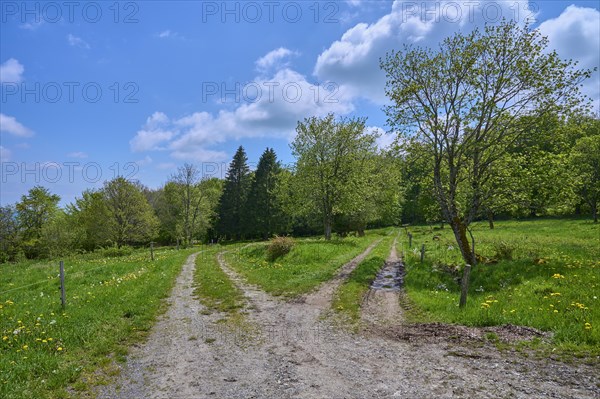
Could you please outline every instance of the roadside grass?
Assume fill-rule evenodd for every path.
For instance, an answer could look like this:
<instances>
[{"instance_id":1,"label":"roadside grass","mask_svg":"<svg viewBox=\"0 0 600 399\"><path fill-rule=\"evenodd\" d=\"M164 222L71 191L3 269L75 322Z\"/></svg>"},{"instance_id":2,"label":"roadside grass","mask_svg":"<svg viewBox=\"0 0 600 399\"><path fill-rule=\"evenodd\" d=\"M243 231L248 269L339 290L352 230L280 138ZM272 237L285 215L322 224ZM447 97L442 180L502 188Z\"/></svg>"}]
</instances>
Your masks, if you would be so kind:
<instances>
[{"instance_id":1,"label":"roadside grass","mask_svg":"<svg viewBox=\"0 0 600 399\"><path fill-rule=\"evenodd\" d=\"M472 228L476 243L476 252L486 258L489 263L481 263L472 269L467 307L458 309L460 290L458 279L462 274L462 261L451 230L418 226L407 228L413 235L413 249L409 248L406 234L402 233L398 249L404 253L407 273L404 283L410 300L419 310L408 314L412 321L437 321L475 326L485 326L509 324L528 326L553 333L552 347L579 356L600 355L600 226L585 220L543 219L539 220L496 222L496 229L490 230L485 223L476 223ZM421 265L419 250L424 242L426 249L425 261Z\"/></svg>"},{"instance_id":2,"label":"roadside grass","mask_svg":"<svg viewBox=\"0 0 600 399\"><path fill-rule=\"evenodd\" d=\"M310 292L323 282L331 279L340 267L365 250L373 241L388 234L389 229L369 230L364 237L357 237L335 238L328 242L323 239L297 239L294 248L287 254L272 262L267 260L266 245L259 244L245 247L236 252L226 253L225 258L230 266L246 278L249 283L256 285L272 295L292 298Z\"/></svg>"},{"instance_id":3,"label":"roadside grass","mask_svg":"<svg viewBox=\"0 0 600 399\"><path fill-rule=\"evenodd\" d=\"M234 314L238 312L244 305L244 298L243 294L234 284L225 272L220 267L217 257L219 252L227 250L234 251L240 248L239 244L226 246L216 245L212 248L198 255L196 259L196 268L194 278L196 287L194 293L200 300L203 305L211 311L215 311Z\"/></svg>"},{"instance_id":4,"label":"roadside grass","mask_svg":"<svg viewBox=\"0 0 600 399\"><path fill-rule=\"evenodd\" d=\"M371 284L384 265L385 260L388 258L395 234L383 239L357 267L349 276L347 280L341 285L334 295L332 307L337 313L343 316L345 322L352 326L357 326L361 315L361 306L364 296L368 291Z\"/></svg>"},{"instance_id":5,"label":"roadside grass","mask_svg":"<svg viewBox=\"0 0 600 399\"><path fill-rule=\"evenodd\" d=\"M159 313L166 309L162 299L168 296L186 258L201 247L183 250L155 249L155 262L150 261L148 249L136 250L127 256L106 258L96 253L65 257L66 309L61 308L57 261L49 262L28 262L0 265L0 398L25 399L68 398L86 394L91 386L104 383L110 374L116 374L113 361L123 361L131 344L144 339Z\"/></svg>"}]
</instances>

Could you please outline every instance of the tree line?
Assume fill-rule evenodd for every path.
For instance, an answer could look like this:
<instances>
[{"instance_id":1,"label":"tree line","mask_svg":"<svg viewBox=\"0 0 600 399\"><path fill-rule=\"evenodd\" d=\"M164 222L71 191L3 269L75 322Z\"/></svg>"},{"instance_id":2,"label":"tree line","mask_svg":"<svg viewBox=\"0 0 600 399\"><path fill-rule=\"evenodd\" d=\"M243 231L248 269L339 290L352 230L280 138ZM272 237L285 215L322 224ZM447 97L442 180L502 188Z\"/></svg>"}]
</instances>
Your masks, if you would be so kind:
<instances>
[{"instance_id":1,"label":"tree line","mask_svg":"<svg viewBox=\"0 0 600 399\"><path fill-rule=\"evenodd\" d=\"M224 179L206 178L195 164L184 164L157 190L119 177L105 183L100 190L88 190L62 210L58 205L60 198L43 187L34 187L15 204L0 207L0 261L57 256L70 251L89 251L109 246L144 245L150 242L189 245L197 241L264 239L277 235L303 235L322 234L328 240L335 235L364 234L365 228L421 222L449 224L467 264L476 263L469 226L475 220L488 220L491 229L496 218L589 214L597 223L600 197L600 120L589 114L590 107L579 88L592 72L560 59L538 32L508 21L466 34L458 33L444 40L437 50L411 46L389 53L380 63L387 77L386 91L391 103L385 109L395 142L389 149L377 148L377 134L367 128L365 117L312 116L298 122L295 139L290 146L296 164L284 168L273 149L265 149L254 171L250 169L244 147L238 147Z\"/></svg>"}]
</instances>

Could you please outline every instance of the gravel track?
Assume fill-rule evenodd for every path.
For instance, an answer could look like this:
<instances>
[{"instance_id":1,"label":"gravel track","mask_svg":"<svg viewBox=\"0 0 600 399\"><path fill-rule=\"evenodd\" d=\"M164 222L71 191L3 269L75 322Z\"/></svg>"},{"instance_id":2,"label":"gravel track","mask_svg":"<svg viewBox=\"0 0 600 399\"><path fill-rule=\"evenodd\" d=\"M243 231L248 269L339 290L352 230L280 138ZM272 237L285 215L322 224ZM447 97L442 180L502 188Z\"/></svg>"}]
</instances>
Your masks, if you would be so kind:
<instances>
[{"instance_id":1,"label":"gravel track","mask_svg":"<svg viewBox=\"0 0 600 399\"><path fill-rule=\"evenodd\" d=\"M146 343L133 349L116 382L99 390L98 398L141 399L165 398L174 399L219 398L308 398L312 399L373 398L600 398L600 371L597 365L569 365L551 360L536 360L509 353L500 353L491 345L452 342L438 336L425 340L413 335L407 340L370 332L353 334L333 326L328 316L333 292L374 246L375 242L362 254L341 268L337 276L314 292L292 302L284 302L250 285L227 265L222 253L218 255L220 265L247 297L249 303L243 321L234 325L218 322L223 315L206 313L198 300L193 298L193 278L195 255L189 257L169 299L170 307L154 327Z\"/></svg>"}]
</instances>

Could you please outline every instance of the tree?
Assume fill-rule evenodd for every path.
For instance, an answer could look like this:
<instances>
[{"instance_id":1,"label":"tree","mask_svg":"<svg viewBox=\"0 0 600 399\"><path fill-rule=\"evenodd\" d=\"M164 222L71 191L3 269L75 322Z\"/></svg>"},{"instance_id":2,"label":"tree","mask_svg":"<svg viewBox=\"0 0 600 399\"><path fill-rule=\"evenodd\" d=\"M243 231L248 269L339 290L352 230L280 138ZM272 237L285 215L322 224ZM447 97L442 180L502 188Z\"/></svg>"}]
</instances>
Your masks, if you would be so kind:
<instances>
[{"instance_id":1,"label":"tree","mask_svg":"<svg viewBox=\"0 0 600 399\"><path fill-rule=\"evenodd\" d=\"M267 148L260 157L250 188L246 206L247 224L252 227L252 235L266 239L275 233L281 234L286 229L286 217L283 212L282 206L277 196L277 190L281 168L274 150Z\"/></svg>"},{"instance_id":2,"label":"tree","mask_svg":"<svg viewBox=\"0 0 600 399\"><path fill-rule=\"evenodd\" d=\"M22 233L22 242L26 256L31 257L35 257L40 255L40 240L42 233L42 229L45 224L49 223L59 210L58 205L60 199L59 195L51 194L49 190L41 186L36 186L29 190L28 194L21 197L21 201L16 204L17 216L19 227Z\"/></svg>"},{"instance_id":3,"label":"tree","mask_svg":"<svg viewBox=\"0 0 600 399\"><path fill-rule=\"evenodd\" d=\"M16 260L20 248L19 228L17 212L14 206L9 205L5 206L0 206L0 263L8 261L12 261Z\"/></svg>"},{"instance_id":4,"label":"tree","mask_svg":"<svg viewBox=\"0 0 600 399\"><path fill-rule=\"evenodd\" d=\"M94 190L85 190L82 194L81 198L76 198L75 203L67 205L67 213L70 218L74 220L74 224L82 228L83 232L79 238L78 246L86 250L91 251L108 243L111 239L110 230L108 227L110 216L109 210L102 191Z\"/></svg>"},{"instance_id":5,"label":"tree","mask_svg":"<svg viewBox=\"0 0 600 399\"><path fill-rule=\"evenodd\" d=\"M174 212L177 223L176 226L181 229L186 245L190 245L195 235L202 231L206 231L209 220L213 217L215 204L215 196L217 199L220 192L220 186L216 179L202 180L200 172L196 166L189 164L184 164L184 166L179 168L177 174L173 175L165 188L165 192L171 205L170 209Z\"/></svg>"},{"instance_id":6,"label":"tree","mask_svg":"<svg viewBox=\"0 0 600 399\"><path fill-rule=\"evenodd\" d=\"M242 146L240 146L234 156L227 173L223 190L219 203L219 217L217 230L219 234L229 238L234 238L238 239L244 236L246 232L245 217L244 212L247 198L251 182L251 176L247 162L247 156Z\"/></svg>"},{"instance_id":7,"label":"tree","mask_svg":"<svg viewBox=\"0 0 600 399\"><path fill-rule=\"evenodd\" d=\"M105 226L109 237L119 248L123 245L129 243L138 243L150 240L155 237L158 231L158 221L152 208L144 196L140 187L122 177L118 177L105 183L102 190L103 197L106 205L108 218Z\"/></svg>"},{"instance_id":8,"label":"tree","mask_svg":"<svg viewBox=\"0 0 600 399\"><path fill-rule=\"evenodd\" d=\"M304 211L316 213L321 219L326 240L330 240L335 214L351 214L360 209L362 199L360 194L368 181L368 174L365 168L368 164L368 158L375 153L375 133L365 132L365 118L341 119L337 121L332 113L323 118L311 117L297 124L297 135L291 146L293 154L297 159L296 175L297 190L301 195Z\"/></svg>"},{"instance_id":9,"label":"tree","mask_svg":"<svg viewBox=\"0 0 600 399\"><path fill-rule=\"evenodd\" d=\"M488 193L483 188L491 177L494 163L505 154L508 146L528 131L532 123L549 113L562 114L569 110L581 110L583 98L579 90L580 83L591 75L591 71L575 69L572 61L562 61L555 52L547 51L548 40L527 26L521 27L514 22L504 22L496 26L487 26L483 32L476 30L469 34L458 33L444 40L437 51L422 48L406 46L404 50L390 53L380 63L387 76L386 93L393 103L386 110L389 125L405 136L413 137L422 144L431 161L434 192L443 214L451 226L463 258L467 264L474 265L476 260L467 236L468 226L479 213Z\"/></svg>"},{"instance_id":10,"label":"tree","mask_svg":"<svg viewBox=\"0 0 600 399\"><path fill-rule=\"evenodd\" d=\"M600 132L599 134L580 138L572 149L570 155L570 164L576 180L577 192L586 202L589 205L594 223L598 223L598 206L600 202ZM596 126L599 122L597 119Z\"/></svg>"}]
</instances>

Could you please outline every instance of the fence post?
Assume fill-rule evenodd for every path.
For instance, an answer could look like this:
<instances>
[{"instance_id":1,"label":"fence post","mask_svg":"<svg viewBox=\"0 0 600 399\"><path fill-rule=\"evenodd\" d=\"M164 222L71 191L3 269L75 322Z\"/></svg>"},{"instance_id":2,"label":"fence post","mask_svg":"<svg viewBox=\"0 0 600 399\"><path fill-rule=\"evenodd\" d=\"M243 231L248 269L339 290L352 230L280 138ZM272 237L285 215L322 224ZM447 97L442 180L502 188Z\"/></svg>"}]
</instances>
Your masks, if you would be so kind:
<instances>
[{"instance_id":1,"label":"fence post","mask_svg":"<svg viewBox=\"0 0 600 399\"><path fill-rule=\"evenodd\" d=\"M466 263L464 270L463 277L461 283L461 294L460 298L459 307L461 308L465 307L467 301L467 297L469 282L469 278L471 269L471 265L467 264Z\"/></svg>"},{"instance_id":2,"label":"fence post","mask_svg":"<svg viewBox=\"0 0 600 399\"><path fill-rule=\"evenodd\" d=\"M177 250L179 250L179 238L177 238Z\"/></svg>"},{"instance_id":3,"label":"fence post","mask_svg":"<svg viewBox=\"0 0 600 399\"><path fill-rule=\"evenodd\" d=\"M151 260L154 261L154 257L153 246L154 242L151 242L150 244L150 248Z\"/></svg>"},{"instance_id":4,"label":"fence post","mask_svg":"<svg viewBox=\"0 0 600 399\"><path fill-rule=\"evenodd\" d=\"M408 233L409 243L409 248L412 248L412 235L409 231Z\"/></svg>"},{"instance_id":5,"label":"fence post","mask_svg":"<svg viewBox=\"0 0 600 399\"><path fill-rule=\"evenodd\" d=\"M425 248L425 244L422 244L421 251L420 261L422 264L424 260Z\"/></svg>"},{"instance_id":6,"label":"fence post","mask_svg":"<svg viewBox=\"0 0 600 399\"><path fill-rule=\"evenodd\" d=\"M66 304L65 282L64 275L64 263L61 259L60 264L60 274L61 294L61 303L63 308L65 308Z\"/></svg>"}]
</instances>

